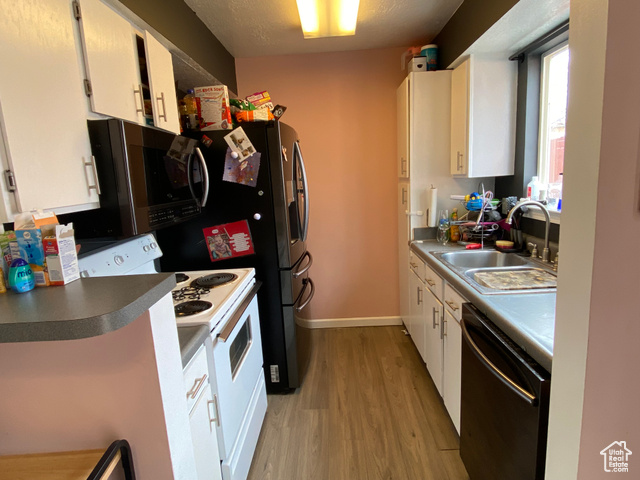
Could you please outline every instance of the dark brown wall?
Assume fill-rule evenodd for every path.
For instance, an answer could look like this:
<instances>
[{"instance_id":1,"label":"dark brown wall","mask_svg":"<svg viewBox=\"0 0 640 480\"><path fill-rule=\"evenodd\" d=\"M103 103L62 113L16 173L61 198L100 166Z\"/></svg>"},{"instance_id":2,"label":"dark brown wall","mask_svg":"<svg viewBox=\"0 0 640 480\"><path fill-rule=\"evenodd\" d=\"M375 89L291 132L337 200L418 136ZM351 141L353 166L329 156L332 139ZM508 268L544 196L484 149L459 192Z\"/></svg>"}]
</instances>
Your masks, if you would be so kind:
<instances>
[{"instance_id":1,"label":"dark brown wall","mask_svg":"<svg viewBox=\"0 0 640 480\"><path fill-rule=\"evenodd\" d=\"M237 92L237 83L235 71L235 59L209 30L189 7L181 0L120 0L120 2L145 21L188 55L233 92Z\"/></svg>"},{"instance_id":2,"label":"dark brown wall","mask_svg":"<svg viewBox=\"0 0 640 480\"><path fill-rule=\"evenodd\" d=\"M439 68L445 69L486 31L512 8L520 0L465 0L459 8L440 32L431 43L438 44Z\"/></svg>"}]
</instances>

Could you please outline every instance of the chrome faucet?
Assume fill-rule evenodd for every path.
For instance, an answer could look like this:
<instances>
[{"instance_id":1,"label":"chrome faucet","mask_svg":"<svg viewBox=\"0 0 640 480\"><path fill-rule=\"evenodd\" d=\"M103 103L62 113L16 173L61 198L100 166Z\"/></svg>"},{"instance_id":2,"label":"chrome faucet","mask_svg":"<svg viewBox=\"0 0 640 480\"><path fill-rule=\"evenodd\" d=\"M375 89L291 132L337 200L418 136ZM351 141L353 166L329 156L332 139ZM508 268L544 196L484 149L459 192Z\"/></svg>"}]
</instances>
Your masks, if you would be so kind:
<instances>
[{"instance_id":1,"label":"chrome faucet","mask_svg":"<svg viewBox=\"0 0 640 480\"><path fill-rule=\"evenodd\" d=\"M514 212L520 208L528 205L535 206L539 208L543 211L546 220L545 233L544 247L542 255L542 261L548 263L550 254L549 251L549 243L550 219L550 215L548 211L545 206L541 203L537 201L531 200L526 200L516 204L509 212L506 218L506 223L511 225Z\"/></svg>"}]
</instances>

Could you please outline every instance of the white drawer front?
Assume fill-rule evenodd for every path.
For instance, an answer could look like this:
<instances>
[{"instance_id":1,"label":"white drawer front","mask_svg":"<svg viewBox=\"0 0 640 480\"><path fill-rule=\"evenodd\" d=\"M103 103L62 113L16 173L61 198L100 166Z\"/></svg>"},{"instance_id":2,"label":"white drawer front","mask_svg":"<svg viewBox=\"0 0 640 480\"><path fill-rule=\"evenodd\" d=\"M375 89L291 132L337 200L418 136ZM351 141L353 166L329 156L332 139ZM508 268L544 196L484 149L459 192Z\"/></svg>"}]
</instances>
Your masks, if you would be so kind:
<instances>
[{"instance_id":1,"label":"white drawer front","mask_svg":"<svg viewBox=\"0 0 640 480\"><path fill-rule=\"evenodd\" d=\"M424 273L425 265L423 261L412 252L410 252L409 259L409 266L412 271L419 277L421 281L424 281Z\"/></svg>"},{"instance_id":2,"label":"white drawer front","mask_svg":"<svg viewBox=\"0 0 640 480\"><path fill-rule=\"evenodd\" d=\"M424 268L424 282L434 295L439 299L443 299L444 289L444 280L437 274L427 265L425 263Z\"/></svg>"},{"instance_id":3,"label":"white drawer front","mask_svg":"<svg viewBox=\"0 0 640 480\"><path fill-rule=\"evenodd\" d=\"M445 307L459 323L461 319L462 309L462 304L466 302L466 299L462 296L447 283L446 282L444 289L444 301Z\"/></svg>"},{"instance_id":4,"label":"white drawer front","mask_svg":"<svg viewBox=\"0 0 640 480\"><path fill-rule=\"evenodd\" d=\"M209 388L209 381L206 352L205 354L204 344L199 349L184 370L183 376L184 380L188 409L190 412L203 388Z\"/></svg>"}]
</instances>

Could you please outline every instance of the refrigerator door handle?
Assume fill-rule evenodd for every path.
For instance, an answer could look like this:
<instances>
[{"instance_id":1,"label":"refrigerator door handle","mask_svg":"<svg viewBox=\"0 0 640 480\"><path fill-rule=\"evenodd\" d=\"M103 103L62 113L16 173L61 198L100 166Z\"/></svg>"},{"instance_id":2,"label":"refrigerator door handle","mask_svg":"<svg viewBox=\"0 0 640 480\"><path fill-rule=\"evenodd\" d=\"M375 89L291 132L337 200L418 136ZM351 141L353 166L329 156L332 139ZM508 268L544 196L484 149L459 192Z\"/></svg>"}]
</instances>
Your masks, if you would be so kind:
<instances>
[{"instance_id":1,"label":"refrigerator door handle","mask_svg":"<svg viewBox=\"0 0 640 480\"><path fill-rule=\"evenodd\" d=\"M303 257L308 257L308 262L305 266L305 267L300 270L293 273L292 274L293 278L298 278L309 270L313 262L313 258L309 251L306 251Z\"/></svg>"},{"instance_id":2,"label":"refrigerator door handle","mask_svg":"<svg viewBox=\"0 0 640 480\"><path fill-rule=\"evenodd\" d=\"M302 292L301 293L299 298L303 298L302 297L307 288L307 284L311 286L311 289L310 293L307 298L302 305L295 307L296 311L299 312L306 308L307 306L311 301L314 295L315 291L315 287L311 279L309 278L308 278L303 281L305 285Z\"/></svg>"},{"instance_id":3,"label":"refrigerator door handle","mask_svg":"<svg viewBox=\"0 0 640 480\"><path fill-rule=\"evenodd\" d=\"M303 192L305 201L304 212L304 223L303 227L302 240L306 241L308 231L309 217L309 205L308 182L305 167L301 151L299 144L299 141L296 141L294 146L297 151L297 158L299 159L302 176L303 184Z\"/></svg>"},{"instance_id":4,"label":"refrigerator door handle","mask_svg":"<svg viewBox=\"0 0 640 480\"><path fill-rule=\"evenodd\" d=\"M202 199L199 202L201 207L205 207L208 199L210 186L209 175L205 159L200 149L197 146L195 149L201 164L202 168L204 182Z\"/></svg>"},{"instance_id":5,"label":"refrigerator door handle","mask_svg":"<svg viewBox=\"0 0 640 480\"><path fill-rule=\"evenodd\" d=\"M473 352L481 363L511 390L531 406L535 407L538 403L538 399L515 382L493 364L480 349L470 336L464 321L462 321L461 324L463 337L470 347Z\"/></svg>"}]
</instances>

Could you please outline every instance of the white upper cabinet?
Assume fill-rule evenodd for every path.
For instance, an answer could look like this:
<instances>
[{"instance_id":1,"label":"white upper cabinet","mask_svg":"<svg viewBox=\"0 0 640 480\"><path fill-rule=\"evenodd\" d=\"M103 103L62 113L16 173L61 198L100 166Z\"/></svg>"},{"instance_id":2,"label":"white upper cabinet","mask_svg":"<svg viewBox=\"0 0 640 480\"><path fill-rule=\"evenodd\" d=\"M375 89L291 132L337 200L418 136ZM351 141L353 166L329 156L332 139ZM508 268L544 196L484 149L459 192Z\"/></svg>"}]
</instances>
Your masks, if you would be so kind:
<instances>
[{"instance_id":1,"label":"white upper cabinet","mask_svg":"<svg viewBox=\"0 0 640 480\"><path fill-rule=\"evenodd\" d=\"M90 101L92 110L97 113L122 119L132 122L144 124L144 102L139 70L135 36L131 23L99 0L79 0L80 10L80 17L79 21L82 40L86 74L91 85Z\"/></svg>"},{"instance_id":2,"label":"white upper cabinet","mask_svg":"<svg viewBox=\"0 0 640 480\"><path fill-rule=\"evenodd\" d=\"M154 124L159 127L180 135L180 125L171 53L157 40L148 32L145 30L144 37L147 67L152 103Z\"/></svg>"},{"instance_id":3,"label":"white upper cabinet","mask_svg":"<svg viewBox=\"0 0 640 480\"><path fill-rule=\"evenodd\" d=\"M0 124L2 136L0 140L0 156L3 171L10 170L14 188L8 185L5 178L1 179L0 221L11 222L15 213L37 209L54 209L58 212L98 207L98 197L86 122L86 99L83 88L81 66L78 60L74 37L74 20L72 6L69 0L22 0L18 2L0 0L0 66Z\"/></svg>"},{"instance_id":4,"label":"white upper cabinet","mask_svg":"<svg viewBox=\"0 0 640 480\"><path fill-rule=\"evenodd\" d=\"M397 155L398 177L404 179L409 178L409 133L409 77L407 77L400 86L397 91Z\"/></svg>"},{"instance_id":5,"label":"white upper cabinet","mask_svg":"<svg viewBox=\"0 0 640 480\"><path fill-rule=\"evenodd\" d=\"M515 126L517 83L517 64L506 59L487 58L471 55L452 72L451 95L451 148L450 153L451 175L474 178L513 175L515 155Z\"/></svg>"},{"instance_id":6,"label":"white upper cabinet","mask_svg":"<svg viewBox=\"0 0 640 480\"><path fill-rule=\"evenodd\" d=\"M144 31L139 42L134 28L128 20L99 0L79 0L80 10L79 19L86 74L91 88L90 99L92 110L97 113L126 120L143 125L148 123L146 113L155 126L179 134L180 129L171 53L155 38L149 32ZM145 75L141 75L141 68L144 69Z\"/></svg>"}]
</instances>

